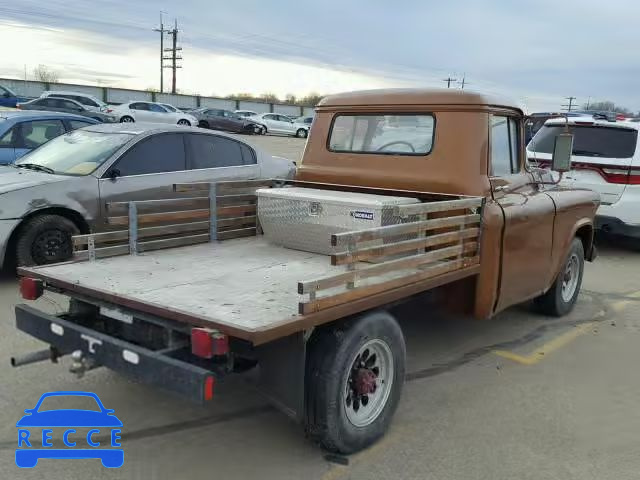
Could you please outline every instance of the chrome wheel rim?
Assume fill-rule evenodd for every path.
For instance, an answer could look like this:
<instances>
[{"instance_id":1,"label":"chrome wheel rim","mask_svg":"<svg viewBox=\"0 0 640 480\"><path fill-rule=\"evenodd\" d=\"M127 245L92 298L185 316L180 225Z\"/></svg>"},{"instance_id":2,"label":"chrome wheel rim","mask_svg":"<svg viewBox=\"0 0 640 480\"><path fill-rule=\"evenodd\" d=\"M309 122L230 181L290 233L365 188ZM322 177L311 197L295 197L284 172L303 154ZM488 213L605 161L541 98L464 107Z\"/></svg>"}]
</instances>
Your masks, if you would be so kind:
<instances>
[{"instance_id":1,"label":"chrome wheel rim","mask_svg":"<svg viewBox=\"0 0 640 480\"><path fill-rule=\"evenodd\" d=\"M577 254L572 253L567 261L563 274L562 281L562 299L566 302L570 302L574 295L578 284L579 276L579 260Z\"/></svg>"},{"instance_id":2,"label":"chrome wheel rim","mask_svg":"<svg viewBox=\"0 0 640 480\"><path fill-rule=\"evenodd\" d=\"M181 120L177 122L179 123L177 124L182 125L189 125L189 122L185 120Z\"/></svg>"},{"instance_id":3,"label":"chrome wheel rim","mask_svg":"<svg viewBox=\"0 0 640 480\"><path fill-rule=\"evenodd\" d=\"M131 123L134 121L129 117L124 117L121 121L124 123Z\"/></svg>"},{"instance_id":4,"label":"chrome wheel rim","mask_svg":"<svg viewBox=\"0 0 640 480\"><path fill-rule=\"evenodd\" d=\"M351 424L357 427L364 427L372 423L378 418L388 401L393 383L394 371L394 362L391 350L387 343L380 339L373 339L366 342L358 351L350 363L343 387L343 404L347 418Z\"/></svg>"}]
</instances>

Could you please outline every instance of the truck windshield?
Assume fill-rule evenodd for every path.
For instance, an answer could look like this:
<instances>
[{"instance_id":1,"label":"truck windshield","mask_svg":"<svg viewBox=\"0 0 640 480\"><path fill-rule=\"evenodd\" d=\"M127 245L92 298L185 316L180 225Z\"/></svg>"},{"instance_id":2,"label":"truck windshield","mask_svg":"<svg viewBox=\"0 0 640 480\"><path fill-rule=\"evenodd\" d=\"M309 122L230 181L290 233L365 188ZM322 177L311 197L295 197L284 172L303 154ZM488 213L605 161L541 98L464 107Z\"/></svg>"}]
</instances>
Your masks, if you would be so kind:
<instances>
[{"instance_id":1,"label":"truck windshield","mask_svg":"<svg viewBox=\"0 0 640 480\"><path fill-rule=\"evenodd\" d=\"M132 138L132 134L118 133L95 132L83 130L78 130L55 138L29 153L16 162L16 166L20 167L22 165L29 168L43 167L39 170L46 170L50 173L72 175L88 175L96 169L117 150Z\"/></svg>"},{"instance_id":2,"label":"truck windshield","mask_svg":"<svg viewBox=\"0 0 640 480\"><path fill-rule=\"evenodd\" d=\"M569 130L574 134L573 155L613 158L629 158L633 156L636 150L637 130L617 127L570 125ZM555 137L564 131L565 125L544 125L535 135L528 146L528 150L540 153L553 153Z\"/></svg>"},{"instance_id":3,"label":"truck windshield","mask_svg":"<svg viewBox=\"0 0 640 480\"><path fill-rule=\"evenodd\" d=\"M434 131L434 119L432 115L426 114L358 115L339 114L334 118L329 141L329 150L337 152L390 154L399 155L426 155L432 150Z\"/></svg>"}]
</instances>

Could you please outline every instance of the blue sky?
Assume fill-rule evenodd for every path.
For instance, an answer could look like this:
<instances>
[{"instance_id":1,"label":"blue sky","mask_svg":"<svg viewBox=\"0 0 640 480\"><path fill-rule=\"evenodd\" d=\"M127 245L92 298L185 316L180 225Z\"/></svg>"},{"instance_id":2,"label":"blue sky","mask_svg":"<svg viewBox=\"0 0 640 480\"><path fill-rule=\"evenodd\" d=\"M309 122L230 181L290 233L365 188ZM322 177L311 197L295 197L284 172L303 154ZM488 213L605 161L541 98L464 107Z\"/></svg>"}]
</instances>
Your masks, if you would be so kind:
<instances>
[{"instance_id":1,"label":"blue sky","mask_svg":"<svg viewBox=\"0 0 640 480\"><path fill-rule=\"evenodd\" d=\"M5 46L20 39L21 48L3 58L3 75L22 76L26 63L28 72L40 62L56 69L63 80L142 88L158 85L158 34L151 30L158 25L159 9L165 11L166 24L177 17L183 38L184 68L179 72L178 85L184 91L223 95L236 91L288 93L329 92L350 89L392 86L443 86L442 78L450 74L459 78L465 73L470 88L504 94L520 99L531 109L558 108L565 96L575 95L579 102L608 99L638 111L640 107L636 86L640 65L635 49L640 43L640 31L637 27L640 5L636 0L497 1L327 0L316 2L285 0L254 1L184 0L180 2L104 0L96 2L82 0L12 1L0 0L0 38Z\"/></svg>"}]
</instances>

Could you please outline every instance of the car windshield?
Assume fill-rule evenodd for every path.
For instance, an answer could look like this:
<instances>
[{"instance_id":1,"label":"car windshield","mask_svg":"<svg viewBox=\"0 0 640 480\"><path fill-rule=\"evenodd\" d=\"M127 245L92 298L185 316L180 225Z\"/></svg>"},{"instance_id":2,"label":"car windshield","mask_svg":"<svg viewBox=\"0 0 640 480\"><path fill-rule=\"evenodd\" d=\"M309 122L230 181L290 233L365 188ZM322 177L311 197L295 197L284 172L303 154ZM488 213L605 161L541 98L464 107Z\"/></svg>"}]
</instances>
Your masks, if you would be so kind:
<instances>
[{"instance_id":1,"label":"car windshield","mask_svg":"<svg viewBox=\"0 0 640 480\"><path fill-rule=\"evenodd\" d=\"M76 131L60 136L48 142L24 156L14 164L18 167L31 168L50 171L51 173L77 176L87 175L93 172L117 150L132 138L131 134L119 133L96 132L81 130Z\"/></svg>"},{"instance_id":2,"label":"car windshield","mask_svg":"<svg viewBox=\"0 0 640 480\"><path fill-rule=\"evenodd\" d=\"M569 131L574 134L573 155L596 157L615 158L629 158L633 156L636 150L637 130L626 128L589 125L569 125ZM564 125L555 124L546 125L539 130L528 145L528 150L538 153L553 154L556 137L566 129Z\"/></svg>"}]
</instances>

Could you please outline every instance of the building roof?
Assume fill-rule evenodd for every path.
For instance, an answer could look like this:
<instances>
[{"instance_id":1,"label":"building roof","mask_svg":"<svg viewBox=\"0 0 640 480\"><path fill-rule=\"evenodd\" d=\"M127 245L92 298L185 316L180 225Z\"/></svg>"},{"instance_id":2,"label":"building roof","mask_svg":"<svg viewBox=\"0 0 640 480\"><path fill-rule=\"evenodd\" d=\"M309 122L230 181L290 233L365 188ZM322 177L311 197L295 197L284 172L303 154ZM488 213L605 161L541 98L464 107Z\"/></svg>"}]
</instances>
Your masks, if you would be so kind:
<instances>
[{"instance_id":1,"label":"building roof","mask_svg":"<svg viewBox=\"0 0 640 480\"><path fill-rule=\"evenodd\" d=\"M414 88L401 89L380 89L349 92L326 96L319 102L318 107L345 106L357 106L362 105L373 106L378 105L382 106L393 105L480 105L506 107L523 110L522 106L517 102L511 99L466 90L452 89L422 89Z\"/></svg>"}]
</instances>

